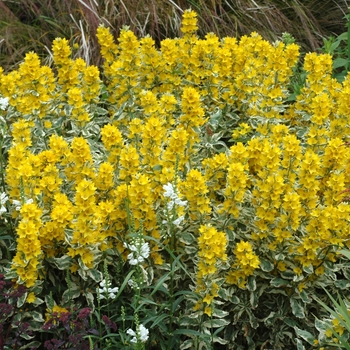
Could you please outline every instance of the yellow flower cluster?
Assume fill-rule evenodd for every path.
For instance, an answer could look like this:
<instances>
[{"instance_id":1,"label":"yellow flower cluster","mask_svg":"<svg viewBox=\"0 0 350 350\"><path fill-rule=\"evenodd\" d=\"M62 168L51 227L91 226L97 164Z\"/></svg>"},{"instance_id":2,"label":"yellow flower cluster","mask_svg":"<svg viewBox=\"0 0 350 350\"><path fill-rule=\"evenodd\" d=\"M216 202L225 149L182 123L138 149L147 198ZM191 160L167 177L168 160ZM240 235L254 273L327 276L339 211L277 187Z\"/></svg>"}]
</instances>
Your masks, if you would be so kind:
<instances>
[{"instance_id":1,"label":"yellow flower cluster","mask_svg":"<svg viewBox=\"0 0 350 350\"><path fill-rule=\"evenodd\" d=\"M17 229L17 251L13 261L12 269L16 271L20 282L25 284L28 287L33 287L38 277L41 257L42 253L39 237L39 231L42 225L41 215L42 217L42 211L36 204L32 203L29 204L25 203L20 210L21 220Z\"/></svg>"},{"instance_id":2,"label":"yellow flower cluster","mask_svg":"<svg viewBox=\"0 0 350 350\"><path fill-rule=\"evenodd\" d=\"M196 13L186 10L183 21L183 38L163 39L158 50L150 37L139 39L126 26L121 30L117 45L107 28L99 26L97 34L104 60L103 72L80 59L73 60L67 39L56 39L52 47L57 74L49 67L41 66L37 56L30 52L18 69L6 74L0 69L0 95L9 98L10 107L7 113L11 127L12 145L8 152L6 182L11 200L33 199L37 217L28 217L24 210L18 225L18 253L12 265L21 280L32 286L38 276L30 266L37 268L41 254L48 259L69 256L72 261L72 270L96 267L102 254L110 249L125 255L123 241L128 231L127 209L131 211L136 229L143 228L146 235L168 244L160 233L159 215L164 215L163 186L173 182L189 203L182 213L188 230L201 234L198 238L199 278L216 273L214 260L223 259L226 230L233 230L236 237L229 242L231 250L227 258L232 266L226 278L227 283L244 287L247 279L259 266L259 258L274 259L272 253L278 251L287 258L285 262L275 261L276 274L287 270L294 273L307 284L310 279L322 273L326 262L334 260L334 245L341 245L348 240L349 205L344 201L349 183L350 159L348 111L350 91L350 75L341 84L332 79L332 61L330 55L308 54L305 59L306 82L295 102L286 103L294 67L299 58L298 45L279 42L271 44L255 33L237 40L233 38L220 39L211 33L200 39L194 35L197 28ZM158 244L153 243L151 255L154 263L164 263ZM23 244L26 225L35 249L31 254ZM229 149L219 137L233 135L234 143ZM208 295L215 296L218 286L213 289Z\"/></svg>"},{"instance_id":3,"label":"yellow flower cluster","mask_svg":"<svg viewBox=\"0 0 350 350\"><path fill-rule=\"evenodd\" d=\"M246 278L254 274L254 270L258 268L260 264L259 258L253 251L252 245L246 241L240 241L236 246L234 251L235 257L235 261L230 270L226 278L228 283L237 284L240 288L244 288L247 281Z\"/></svg>"},{"instance_id":4,"label":"yellow flower cluster","mask_svg":"<svg viewBox=\"0 0 350 350\"><path fill-rule=\"evenodd\" d=\"M202 302L205 302L205 307L204 312L210 316L212 312L211 303L212 305L213 300L218 294L219 286L213 281L215 277L219 277L218 265L227 260L226 250L227 242L227 238L224 232L218 232L215 228L208 225L202 225L199 229L200 235L198 238L198 245L199 249L198 253L199 263L198 261L197 284L197 292L205 294L202 301L196 304L195 308L198 308Z\"/></svg>"}]
</instances>

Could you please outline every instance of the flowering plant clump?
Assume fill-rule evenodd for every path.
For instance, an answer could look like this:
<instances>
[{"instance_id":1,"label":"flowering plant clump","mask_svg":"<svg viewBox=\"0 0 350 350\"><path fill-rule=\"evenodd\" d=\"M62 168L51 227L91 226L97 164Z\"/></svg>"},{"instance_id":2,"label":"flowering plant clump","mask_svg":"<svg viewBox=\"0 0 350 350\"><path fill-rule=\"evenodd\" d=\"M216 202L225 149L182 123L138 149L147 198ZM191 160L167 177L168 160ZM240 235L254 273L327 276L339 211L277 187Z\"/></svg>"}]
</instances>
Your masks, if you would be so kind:
<instances>
[{"instance_id":1,"label":"flowering plant clump","mask_svg":"<svg viewBox=\"0 0 350 350\"><path fill-rule=\"evenodd\" d=\"M227 37L221 39L210 33L201 39L196 35L197 23L196 14L189 10L184 13L181 38L163 40L158 49L150 36L139 39L126 27L122 28L117 43L106 27L100 26L96 32L104 62L102 67L90 66L81 58L73 60L67 39L54 39L52 49L55 68L43 66L35 53L28 53L18 69L7 73L0 70L0 117L6 121L2 138L4 155L0 160L4 172L2 180L1 217L4 223L6 256L0 266L7 279L28 289L28 299L22 303L29 311L34 308L43 318L37 318L37 328L81 330L81 338L67 339L65 344L103 348L212 349L303 348L306 332L316 337L317 330L310 318L323 318L312 297L324 288L346 290L350 282L347 267L338 252L349 244L350 210L348 195L350 184L349 110L350 74L340 83L332 77L332 56L310 52L299 65L299 47L292 40L269 43L256 33L238 39ZM71 313L73 307L99 314L100 325L92 325ZM297 65L304 70L305 80L294 96L291 89ZM45 339L47 348L59 348L61 339ZM46 307L52 314L43 326ZM62 309L54 311L53 299Z\"/></svg>"}]
</instances>

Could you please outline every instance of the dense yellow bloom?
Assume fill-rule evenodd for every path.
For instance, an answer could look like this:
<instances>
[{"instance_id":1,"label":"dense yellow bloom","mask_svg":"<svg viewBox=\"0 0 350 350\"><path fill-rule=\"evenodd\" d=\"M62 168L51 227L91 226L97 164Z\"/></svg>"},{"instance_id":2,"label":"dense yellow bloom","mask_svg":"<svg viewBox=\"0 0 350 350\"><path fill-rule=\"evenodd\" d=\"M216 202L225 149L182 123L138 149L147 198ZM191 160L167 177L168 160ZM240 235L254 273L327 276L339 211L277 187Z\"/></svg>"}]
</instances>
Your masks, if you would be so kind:
<instances>
[{"instance_id":1,"label":"dense yellow bloom","mask_svg":"<svg viewBox=\"0 0 350 350\"><path fill-rule=\"evenodd\" d=\"M179 183L179 188L180 190L188 201L190 210L193 216L197 213L203 214L212 212L209 205L210 201L206 194L208 193L208 189L204 177L199 170L191 169L187 175L185 181Z\"/></svg>"},{"instance_id":2,"label":"dense yellow bloom","mask_svg":"<svg viewBox=\"0 0 350 350\"><path fill-rule=\"evenodd\" d=\"M240 241L236 246L234 252L236 259L234 263L231 267L231 271L227 274L227 282L238 285L240 288L244 288L246 283L246 278L254 273L254 270L258 268L260 264L260 261L258 257L253 251L252 245L247 241Z\"/></svg>"},{"instance_id":3,"label":"dense yellow bloom","mask_svg":"<svg viewBox=\"0 0 350 350\"><path fill-rule=\"evenodd\" d=\"M42 254L41 245L39 239L39 231L42 224L41 218L42 214L42 211L35 203L23 205L20 212L21 216L21 220L17 229L17 252L12 261L12 269L16 271L20 282L25 284L28 287L32 287L37 279L40 265L40 259Z\"/></svg>"},{"instance_id":4,"label":"dense yellow bloom","mask_svg":"<svg viewBox=\"0 0 350 350\"><path fill-rule=\"evenodd\" d=\"M186 10L183 15L181 31L185 34L191 34L197 31L198 27L197 26L197 15L194 11L190 10Z\"/></svg>"}]
</instances>

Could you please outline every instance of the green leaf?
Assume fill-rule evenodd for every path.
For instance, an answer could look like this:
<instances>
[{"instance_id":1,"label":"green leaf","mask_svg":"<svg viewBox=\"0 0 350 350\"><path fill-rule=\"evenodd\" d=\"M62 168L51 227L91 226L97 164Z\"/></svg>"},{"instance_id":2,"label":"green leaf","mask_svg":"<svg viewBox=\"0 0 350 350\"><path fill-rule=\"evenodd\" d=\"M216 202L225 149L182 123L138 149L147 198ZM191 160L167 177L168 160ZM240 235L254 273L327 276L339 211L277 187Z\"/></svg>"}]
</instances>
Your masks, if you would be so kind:
<instances>
[{"instance_id":1,"label":"green leaf","mask_svg":"<svg viewBox=\"0 0 350 350\"><path fill-rule=\"evenodd\" d=\"M182 232L179 238L180 241L184 243L189 245L193 243L196 240L192 233L186 232Z\"/></svg>"},{"instance_id":2,"label":"green leaf","mask_svg":"<svg viewBox=\"0 0 350 350\"><path fill-rule=\"evenodd\" d=\"M308 303L312 302L312 301L311 297L310 299L306 292L304 289L303 291L299 293L299 294L301 298L304 303Z\"/></svg>"},{"instance_id":3,"label":"green leaf","mask_svg":"<svg viewBox=\"0 0 350 350\"><path fill-rule=\"evenodd\" d=\"M255 291L257 286L256 285L256 281L255 276L249 276L247 282L247 289L250 291Z\"/></svg>"},{"instance_id":4,"label":"green leaf","mask_svg":"<svg viewBox=\"0 0 350 350\"><path fill-rule=\"evenodd\" d=\"M215 308L212 315L214 317L221 318L225 317L229 315L229 312L216 308Z\"/></svg>"},{"instance_id":5,"label":"green leaf","mask_svg":"<svg viewBox=\"0 0 350 350\"><path fill-rule=\"evenodd\" d=\"M30 315L33 320L37 322L41 323L45 321L41 313L40 313L36 311L31 311Z\"/></svg>"},{"instance_id":6,"label":"green leaf","mask_svg":"<svg viewBox=\"0 0 350 350\"><path fill-rule=\"evenodd\" d=\"M87 292L83 294L85 295L85 296L89 306L92 308L94 308L94 298L92 293L88 292Z\"/></svg>"},{"instance_id":7,"label":"green leaf","mask_svg":"<svg viewBox=\"0 0 350 350\"><path fill-rule=\"evenodd\" d=\"M349 61L348 59L340 58L341 57L334 59L333 64L333 69L336 69L340 67L346 67L348 63L349 65Z\"/></svg>"},{"instance_id":8,"label":"green leaf","mask_svg":"<svg viewBox=\"0 0 350 350\"><path fill-rule=\"evenodd\" d=\"M338 252L344 255L349 259L350 259L350 251L345 249L343 249Z\"/></svg>"},{"instance_id":9,"label":"green leaf","mask_svg":"<svg viewBox=\"0 0 350 350\"><path fill-rule=\"evenodd\" d=\"M301 340L300 339L296 339L297 345L297 350L305 350L305 347L303 345Z\"/></svg>"},{"instance_id":10,"label":"green leaf","mask_svg":"<svg viewBox=\"0 0 350 350\"><path fill-rule=\"evenodd\" d=\"M346 280L339 280L335 281L335 286L338 288L343 290L344 289L349 289L350 285L350 281Z\"/></svg>"},{"instance_id":11,"label":"green leaf","mask_svg":"<svg viewBox=\"0 0 350 350\"><path fill-rule=\"evenodd\" d=\"M278 261L284 261L286 257L285 254L280 253L275 255L275 260Z\"/></svg>"},{"instance_id":12,"label":"green leaf","mask_svg":"<svg viewBox=\"0 0 350 350\"><path fill-rule=\"evenodd\" d=\"M96 114L101 115L107 115L108 113L109 112L105 109L100 107L96 107L94 111Z\"/></svg>"},{"instance_id":13,"label":"green leaf","mask_svg":"<svg viewBox=\"0 0 350 350\"><path fill-rule=\"evenodd\" d=\"M286 270L286 271L281 272L281 277L285 279L288 279L293 280L293 279L295 275L295 273L294 272L290 270Z\"/></svg>"},{"instance_id":14,"label":"green leaf","mask_svg":"<svg viewBox=\"0 0 350 350\"><path fill-rule=\"evenodd\" d=\"M303 266L303 271L307 273L308 274L313 274L314 272L313 266L311 264L307 266Z\"/></svg>"},{"instance_id":15,"label":"green leaf","mask_svg":"<svg viewBox=\"0 0 350 350\"><path fill-rule=\"evenodd\" d=\"M49 260L51 261L55 264L58 269L62 270L66 270L70 268L72 264L72 258L66 255L61 256L63 257L57 258L53 258Z\"/></svg>"},{"instance_id":16,"label":"green leaf","mask_svg":"<svg viewBox=\"0 0 350 350\"><path fill-rule=\"evenodd\" d=\"M186 340L181 344L180 345L180 350L191 349L193 349L193 341L192 339L188 339Z\"/></svg>"},{"instance_id":17,"label":"green leaf","mask_svg":"<svg viewBox=\"0 0 350 350\"><path fill-rule=\"evenodd\" d=\"M295 326L294 328L298 336L302 338L307 341L310 345L314 345L314 342L315 338L310 332L300 329L299 328Z\"/></svg>"},{"instance_id":18,"label":"green leaf","mask_svg":"<svg viewBox=\"0 0 350 350\"><path fill-rule=\"evenodd\" d=\"M261 258L260 261L260 266L263 271L268 272L272 271L274 268L274 264L269 261L265 259Z\"/></svg>"},{"instance_id":19,"label":"green leaf","mask_svg":"<svg viewBox=\"0 0 350 350\"><path fill-rule=\"evenodd\" d=\"M100 282L103 278L103 274L99 271L95 269L88 269L90 270L86 270L88 271L86 272L88 276L92 278L95 282Z\"/></svg>"},{"instance_id":20,"label":"green leaf","mask_svg":"<svg viewBox=\"0 0 350 350\"><path fill-rule=\"evenodd\" d=\"M304 306L302 302L301 301L294 298L292 298L290 299L290 303L292 310L293 313L296 317L301 318L305 318L305 315L303 306Z\"/></svg>"},{"instance_id":21,"label":"green leaf","mask_svg":"<svg viewBox=\"0 0 350 350\"><path fill-rule=\"evenodd\" d=\"M204 334L201 332L189 329L177 329L172 332L173 334L186 335L202 336Z\"/></svg>"},{"instance_id":22,"label":"green leaf","mask_svg":"<svg viewBox=\"0 0 350 350\"><path fill-rule=\"evenodd\" d=\"M270 282L271 285L275 287L278 287L285 286L289 285L289 281L283 279L279 277L275 277L277 278L273 278Z\"/></svg>"},{"instance_id":23,"label":"green leaf","mask_svg":"<svg viewBox=\"0 0 350 350\"><path fill-rule=\"evenodd\" d=\"M80 287L76 285L77 284L71 282L70 284L70 288L69 288L63 293L62 298L65 303L67 303L69 300L74 299L79 297L81 293L80 292Z\"/></svg>"},{"instance_id":24,"label":"green leaf","mask_svg":"<svg viewBox=\"0 0 350 350\"><path fill-rule=\"evenodd\" d=\"M212 319L207 321L206 320L203 324L205 327L210 328L215 328L225 326L231 323L229 322L231 321L224 319Z\"/></svg>"},{"instance_id":25,"label":"green leaf","mask_svg":"<svg viewBox=\"0 0 350 350\"><path fill-rule=\"evenodd\" d=\"M239 304L240 302L240 300L237 296L233 295L232 294L231 301L233 304Z\"/></svg>"}]
</instances>

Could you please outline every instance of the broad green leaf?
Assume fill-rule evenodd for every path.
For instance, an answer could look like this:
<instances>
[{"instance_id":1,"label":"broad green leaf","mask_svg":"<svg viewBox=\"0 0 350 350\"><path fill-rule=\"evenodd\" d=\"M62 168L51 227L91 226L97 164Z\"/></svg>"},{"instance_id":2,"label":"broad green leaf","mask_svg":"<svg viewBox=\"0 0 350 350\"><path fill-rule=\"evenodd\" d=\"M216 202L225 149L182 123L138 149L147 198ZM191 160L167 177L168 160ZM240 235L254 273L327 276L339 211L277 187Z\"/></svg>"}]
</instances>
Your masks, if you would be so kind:
<instances>
[{"instance_id":1,"label":"broad green leaf","mask_svg":"<svg viewBox=\"0 0 350 350\"><path fill-rule=\"evenodd\" d=\"M275 277L277 278L273 278L270 282L271 285L275 287L285 286L289 285L289 281L283 279L279 277Z\"/></svg>"},{"instance_id":2,"label":"broad green leaf","mask_svg":"<svg viewBox=\"0 0 350 350\"><path fill-rule=\"evenodd\" d=\"M55 264L58 269L62 270L66 270L70 268L72 264L72 259L70 256L64 255L62 257L58 258L52 258L53 263Z\"/></svg>"},{"instance_id":3,"label":"broad green leaf","mask_svg":"<svg viewBox=\"0 0 350 350\"><path fill-rule=\"evenodd\" d=\"M338 288L343 290L344 289L349 289L350 285L350 281L346 280L339 280L335 281L335 286Z\"/></svg>"},{"instance_id":4,"label":"broad green leaf","mask_svg":"<svg viewBox=\"0 0 350 350\"><path fill-rule=\"evenodd\" d=\"M193 349L193 341L192 339L188 339L186 340L180 344L180 350L191 349Z\"/></svg>"},{"instance_id":5,"label":"broad green leaf","mask_svg":"<svg viewBox=\"0 0 350 350\"><path fill-rule=\"evenodd\" d=\"M177 329L172 332L173 334L186 335L202 336L204 334L201 332L190 329Z\"/></svg>"},{"instance_id":6,"label":"broad green leaf","mask_svg":"<svg viewBox=\"0 0 350 350\"><path fill-rule=\"evenodd\" d=\"M300 339L296 339L297 345L297 350L305 350L304 344L303 346L301 339L300 341Z\"/></svg>"},{"instance_id":7,"label":"broad green leaf","mask_svg":"<svg viewBox=\"0 0 350 350\"><path fill-rule=\"evenodd\" d=\"M314 272L313 266L311 264L307 266L303 266L303 271L307 273L308 274L313 274Z\"/></svg>"},{"instance_id":8,"label":"broad green leaf","mask_svg":"<svg viewBox=\"0 0 350 350\"><path fill-rule=\"evenodd\" d=\"M304 303L301 301L297 299L293 298L290 299L290 303L292 310L293 313L296 317L301 318L305 318L304 307Z\"/></svg>"},{"instance_id":9,"label":"broad green leaf","mask_svg":"<svg viewBox=\"0 0 350 350\"><path fill-rule=\"evenodd\" d=\"M32 319L37 322L41 323L45 321L41 313L36 311L31 311L31 313L30 314Z\"/></svg>"},{"instance_id":10,"label":"broad green leaf","mask_svg":"<svg viewBox=\"0 0 350 350\"><path fill-rule=\"evenodd\" d=\"M334 58L333 65L333 69L336 69L340 67L346 67L347 64L349 64L349 60L348 59L340 58L336 58L335 60Z\"/></svg>"},{"instance_id":11,"label":"broad green leaf","mask_svg":"<svg viewBox=\"0 0 350 350\"><path fill-rule=\"evenodd\" d=\"M302 338L307 341L310 345L314 345L314 342L315 338L310 332L300 329L299 328L295 326L294 328L298 336Z\"/></svg>"},{"instance_id":12,"label":"broad green leaf","mask_svg":"<svg viewBox=\"0 0 350 350\"><path fill-rule=\"evenodd\" d=\"M229 320L223 319L212 319L207 321L206 320L203 324L205 327L210 328L215 328L225 326L229 324L230 322Z\"/></svg>"},{"instance_id":13,"label":"broad green leaf","mask_svg":"<svg viewBox=\"0 0 350 350\"><path fill-rule=\"evenodd\" d=\"M90 270L86 270L88 271L86 272L88 276L92 278L95 282L100 282L103 278L103 274L99 271L95 269L88 269Z\"/></svg>"},{"instance_id":14,"label":"broad green leaf","mask_svg":"<svg viewBox=\"0 0 350 350\"><path fill-rule=\"evenodd\" d=\"M247 289L250 291L255 291L256 289L256 281L255 276L249 276L247 282Z\"/></svg>"}]
</instances>

